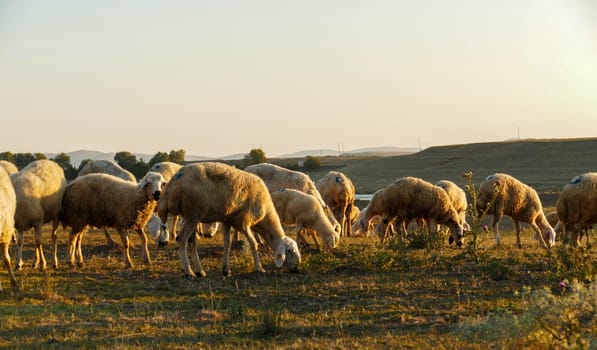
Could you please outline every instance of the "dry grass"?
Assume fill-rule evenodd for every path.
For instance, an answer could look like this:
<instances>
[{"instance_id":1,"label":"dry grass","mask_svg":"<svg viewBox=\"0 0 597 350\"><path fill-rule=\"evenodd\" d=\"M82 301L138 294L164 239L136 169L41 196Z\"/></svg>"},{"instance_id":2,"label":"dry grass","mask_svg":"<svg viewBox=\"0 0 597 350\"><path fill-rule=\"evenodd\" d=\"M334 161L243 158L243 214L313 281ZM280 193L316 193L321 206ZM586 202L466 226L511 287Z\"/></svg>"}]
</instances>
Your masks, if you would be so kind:
<instances>
[{"instance_id":1,"label":"dry grass","mask_svg":"<svg viewBox=\"0 0 597 350\"><path fill-rule=\"evenodd\" d=\"M304 267L298 275L275 269L269 248L261 250L267 273L259 276L252 272L252 259L247 251L234 252L231 261L233 277L225 279L221 276L221 235L200 241L200 256L208 274L207 279L183 279L175 245L162 249L152 246L150 250L154 263L152 267L142 266L138 238L133 234L135 267L125 271L121 251L106 247L102 232L89 232L83 244L87 265L80 269L72 269L63 263L57 270L39 271L26 267L16 275L25 290L14 296L6 289L0 296L0 348L84 348L107 349L160 348L333 348L454 348L523 347L544 344L513 328L506 338L486 338L475 336L476 328L470 325L488 322L496 315L517 315L526 311L528 304L519 296L525 289L558 291L559 281L576 278L585 284L592 280L597 269L594 249L571 252L566 249L545 252L533 240L531 231L527 229L523 237L524 249L517 249L513 232L504 232L503 248L493 249L493 237L483 235L477 260L468 259L463 249L453 249L445 244L439 249L417 250L391 243L382 247L375 240L362 238L345 238L334 252L322 252L304 249ZM33 259L32 234L26 234L26 262ZM66 234L62 232L58 255L64 262ZM1 277L6 287L9 281L5 273ZM45 242L50 242L46 231Z\"/></svg>"}]
</instances>

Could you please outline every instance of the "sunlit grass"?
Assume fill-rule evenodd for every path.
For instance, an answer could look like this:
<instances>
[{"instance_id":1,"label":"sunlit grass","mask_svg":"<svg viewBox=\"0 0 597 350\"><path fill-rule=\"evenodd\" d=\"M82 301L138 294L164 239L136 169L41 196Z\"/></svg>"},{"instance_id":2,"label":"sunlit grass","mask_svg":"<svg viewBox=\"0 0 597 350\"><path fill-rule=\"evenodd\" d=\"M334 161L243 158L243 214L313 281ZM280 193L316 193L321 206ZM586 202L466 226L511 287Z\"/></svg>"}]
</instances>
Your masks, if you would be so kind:
<instances>
[{"instance_id":1,"label":"sunlit grass","mask_svg":"<svg viewBox=\"0 0 597 350\"><path fill-rule=\"evenodd\" d=\"M102 349L165 348L340 348L479 348L542 344L551 336L547 330L533 328L531 337L507 318L533 308L530 299L520 297L534 291L551 290L557 298L567 298L557 293L561 280L577 280L588 288L597 271L595 249L570 250L567 246L546 252L535 240L527 227L522 236L524 249L516 249L514 233L505 229L502 247L494 248L489 234L481 234L476 260L445 243L435 248L416 249L390 241L382 245L374 238L343 238L335 251L304 250L302 271L297 274L275 269L270 249L261 249L261 256L267 274L254 274L252 258L248 251L233 251L231 258L232 278L221 277L221 236L199 241L199 253L207 273L207 278L183 279L176 246L170 245L163 250L151 245L152 267L142 264L138 238L132 234L134 269L124 270L121 250L107 248L102 232L90 232L82 244L87 266L73 270L64 263L56 270L40 271L27 266L15 274L25 290L15 296L7 288L0 296L0 348L93 348ZM512 326L503 337L484 337L471 335L503 320ZM587 335L564 323L567 338L580 337L591 343ZM26 234L25 260L31 263L33 256L32 236ZM66 234L61 233L58 257L64 262ZM9 283L5 271L0 277L5 287Z\"/></svg>"}]
</instances>

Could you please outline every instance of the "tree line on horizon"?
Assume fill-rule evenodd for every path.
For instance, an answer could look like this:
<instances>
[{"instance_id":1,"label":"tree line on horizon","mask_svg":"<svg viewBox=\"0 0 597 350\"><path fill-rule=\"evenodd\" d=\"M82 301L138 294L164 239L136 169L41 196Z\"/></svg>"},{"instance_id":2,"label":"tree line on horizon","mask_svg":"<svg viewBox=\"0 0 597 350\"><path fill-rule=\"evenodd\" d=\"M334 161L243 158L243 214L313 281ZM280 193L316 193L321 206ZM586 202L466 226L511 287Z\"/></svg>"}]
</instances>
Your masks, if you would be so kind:
<instances>
[{"instance_id":1,"label":"tree line on horizon","mask_svg":"<svg viewBox=\"0 0 597 350\"><path fill-rule=\"evenodd\" d=\"M177 150L172 150L168 153L164 152L157 152L147 163L143 158L139 159L132 153L128 151L117 152L114 156L114 161L123 168L129 171L138 179L142 178L153 165L160 162L172 162L184 165L185 161L186 151L182 149ZM49 158L43 153L13 153L9 151L0 152L0 160L8 161L14 164L20 170L33 161ZM62 167L65 174L65 178L69 181L76 178L81 169L92 159L83 159L77 168L71 162L71 158L67 153L61 152L54 157L49 159L54 161ZM262 149L253 149L245 155L242 162L242 166L245 167L249 165L269 162L265 153ZM315 157L307 156L303 166L305 170L313 170L319 168L320 164L320 160Z\"/></svg>"}]
</instances>

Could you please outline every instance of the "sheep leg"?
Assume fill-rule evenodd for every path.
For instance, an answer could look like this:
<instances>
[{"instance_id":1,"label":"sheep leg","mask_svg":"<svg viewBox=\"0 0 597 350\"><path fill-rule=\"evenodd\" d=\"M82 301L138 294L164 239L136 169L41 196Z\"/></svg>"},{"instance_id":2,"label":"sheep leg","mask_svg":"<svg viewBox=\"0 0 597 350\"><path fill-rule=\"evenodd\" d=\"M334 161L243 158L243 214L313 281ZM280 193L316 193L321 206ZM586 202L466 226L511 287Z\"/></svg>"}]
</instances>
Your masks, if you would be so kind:
<instances>
[{"instance_id":1,"label":"sheep leg","mask_svg":"<svg viewBox=\"0 0 597 350\"><path fill-rule=\"evenodd\" d=\"M538 240L542 247L548 249L549 247L544 238L541 230L536 222L535 222L531 224L531 226L534 230L536 234Z\"/></svg>"},{"instance_id":2,"label":"sheep leg","mask_svg":"<svg viewBox=\"0 0 597 350\"><path fill-rule=\"evenodd\" d=\"M56 220L52 223L52 232L51 234L53 246L53 260L54 258L53 268L58 268L57 246L58 244L57 234L57 230L59 222L60 221Z\"/></svg>"},{"instance_id":3,"label":"sheep leg","mask_svg":"<svg viewBox=\"0 0 597 350\"><path fill-rule=\"evenodd\" d=\"M350 221L350 215L352 211L352 205L347 205L344 212L344 217L343 219L345 223L346 227L346 235L350 237L353 235L351 222Z\"/></svg>"},{"instance_id":4,"label":"sheep leg","mask_svg":"<svg viewBox=\"0 0 597 350\"><path fill-rule=\"evenodd\" d=\"M4 258L4 264L8 272L12 288L16 292L20 291L21 289L18 283L17 282L12 266L11 260L9 254L9 244L7 243L0 243L2 247Z\"/></svg>"},{"instance_id":5,"label":"sheep leg","mask_svg":"<svg viewBox=\"0 0 597 350\"><path fill-rule=\"evenodd\" d=\"M22 257L23 246L24 242L23 235L23 231L21 230L16 230L17 244L17 263L16 267L17 269L21 269L23 267L24 263Z\"/></svg>"},{"instance_id":6,"label":"sheep leg","mask_svg":"<svg viewBox=\"0 0 597 350\"><path fill-rule=\"evenodd\" d=\"M118 247L120 245L115 241L114 241L110 234L109 230L108 228L104 228L104 235L105 235L108 246L114 247Z\"/></svg>"},{"instance_id":7,"label":"sheep leg","mask_svg":"<svg viewBox=\"0 0 597 350\"><path fill-rule=\"evenodd\" d=\"M129 243L128 232L125 230L120 229L119 232L121 238L123 250L125 268L132 268L133 264L130 256Z\"/></svg>"},{"instance_id":8,"label":"sheep leg","mask_svg":"<svg viewBox=\"0 0 597 350\"><path fill-rule=\"evenodd\" d=\"M522 245L520 237L520 230L521 232L520 226L520 222L516 220L512 221L514 222L515 230L516 230L517 246L518 248L522 248Z\"/></svg>"},{"instance_id":9,"label":"sheep leg","mask_svg":"<svg viewBox=\"0 0 597 350\"><path fill-rule=\"evenodd\" d=\"M141 243L144 255L144 260L145 264L150 265L152 264L148 248L147 236L142 228L136 230L141 240Z\"/></svg>"},{"instance_id":10,"label":"sheep leg","mask_svg":"<svg viewBox=\"0 0 597 350\"><path fill-rule=\"evenodd\" d=\"M500 246L501 243L499 229L499 223L501 219L501 216L496 214L496 215L493 216L492 226L492 230L494 233L495 240L496 242L496 246Z\"/></svg>"},{"instance_id":11,"label":"sheep leg","mask_svg":"<svg viewBox=\"0 0 597 350\"><path fill-rule=\"evenodd\" d=\"M83 268L84 264L84 263L82 251L82 241L87 229L86 228L78 235L76 243L76 254L78 257L78 266Z\"/></svg>"},{"instance_id":12,"label":"sheep leg","mask_svg":"<svg viewBox=\"0 0 597 350\"><path fill-rule=\"evenodd\" d=\"M179 220L179 215L175 215L173 218L172 223L172 237L174 241L176 241L177 235L177 227Z\"/></svg>"},{"instance_id":13,"label":"sheep leg","mask_svg":"<svg viewBox=\"0 0 597 350\"><path fill-rule=\"evenodd\" d=\"M40 224L35 226L35 258L34 269L36 268L40 268L41 270L45 270L47 266L47 263L43 252L42 241L42 225Z\"/></svg>"},{"instance_id":14,"label":"sheep leg","mask_svg":"<svg viewBox=\"0 0 597 350\"><path fill-rule=\"evenodd\" d=\"M191 257L193 265L194 270L199 272L199 273L202 277L206 277L206 274L203 268L199 259L198 253L198 249L197 244L199 237L197 234L193 234L189 240L189 246L191 253Z\"/></svg>"},{"instance_id":15,"label":"sheep leg","mask_svg":"<svg viewBox=\"0 0 597 350\"><path fill-rule=\"evenodd\" d=\"M224 224L223 231L223 236L224 240L223 247L224 248L223 259L222 272L223 276L228 277L232 275L229 265L229 253L232 245L230 227L228 224ZM238 235L238 230L235 230L235 235Z\"/></svg>"},{"instance_id":16,"label":"sheep leg","mask_svg":"<svg viewBox=\"0 0 597 350\"><path fill-rule=\"evenodd\" d=\"M185 219L184 222L181 234L177 240L179 246L178 248L178 252L182 267L183 273L188 277L197 277L193 271L190 266L188 255L188 242L191 235L195 234L195 230L197 222L193 223ZM204 272L200 274L204 275Z\"/></svg>"},{"instance_id":17,"label":"sheep leg","mask_svg":"<svg viewBox=\"0 0 597 350\"><path fill-rule=\"evenodd\" d=\"M83 266L82 256L80 246L81 237L84 231L73 226L70 233L69 238L68 250L69 264L72 268L76 267L76 258L77 252L79 253L80 265Z\"/></svg>"},{"instance_id":18,"label":"sheep leg","mask_svg":"<svg viewBox=\"0 0 597 350\"><path fill-rule=\"evenodd\" d=\"M261 265L258 250L258 244L256 239L253 233L249 227L248 226L244 232L246 237L249 242L249 245L252 251L254 259L255 271L258 272L264 273L265 271Z\"/></svg>"},{"instance_id":19,"label":"sheep leg","mask_svg":"<svg viewBox=\"0 0 597 350\"><path fill-rule=\"evenodd\" d=\"M320 250L322 249L322 246L318 239L318 237L315 230L309 229L308 232L312 238L314 242L317 249Z\"/></svg>"}]
</instances>

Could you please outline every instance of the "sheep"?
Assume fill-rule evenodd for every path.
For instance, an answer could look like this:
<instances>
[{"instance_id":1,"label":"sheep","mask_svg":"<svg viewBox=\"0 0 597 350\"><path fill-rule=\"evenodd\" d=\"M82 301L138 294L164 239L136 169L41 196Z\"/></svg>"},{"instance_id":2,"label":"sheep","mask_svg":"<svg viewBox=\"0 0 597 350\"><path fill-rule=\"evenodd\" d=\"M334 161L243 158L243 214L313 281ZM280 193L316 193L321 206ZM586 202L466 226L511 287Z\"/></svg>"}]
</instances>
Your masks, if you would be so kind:
<instances>
[{"instance_id":1,"label":"sheep","mask_svg":"<svg viewBox=\"0 0 597 350\"><path fill-rule=\"evenodd\" d=\"M4 160L0 160L0 167L4 168L8 175L10 175L18 172L18 168L12 163L8 161Z\"/></svg>"},{"instance_id":2,"label":"sheep","mask_svg":"<svg viewBox=\"0 0 597 350\"><path fill-rule=\"evenodd\" d=\"M340 223L341 229L341 234L347 236L352 236L352 230L350 222L350 218L351 211L354 205L355 197L355 188L352 182L345 174L335 171L331 171L316 182L316 187L325 202L330 208L334 215L336 220Z\"/></svg>"},{"instance_id":3,"label":"sheep","mask_svg":"<svg viewBox=\"0 0 597 350\"><path fill-rule=\"evenodd\" d=\"M173 175L179 171L183 166L177 163L166 161L160 162L153 164L148 171L160 173L164 178L166 182L169 182Z\"/></svg>"},{"instance_id":4,"label":"sheep","mask_svg":"<svg viewBox=\"0 0 597 350\"><path fill-rule=\"evenodd\" d=\"M523 183L510 175L502 173L497 173L487 177L481 184L478 191L476 204L478 212L487 211L487 215L493 215L492 228L495 237L496 245L500 246L500 237L498 225L502 217L506 215L511 217L515 226L517 238L517 245L520 249L522 246L520 238L520 222L526 222L533 228L540 243L544 248L549 248L555 244L555 240L556 234L554 230L549 224L543 212L542 204L536 191L531 187Z\"/></svg>"},{"instance_id":5,"label":"sheep","mask_svg":"<svg viewBox=\"0 0 597 350\"><path fill-rule=\"evenodd\" d=\"M295 189L314 196L321 202L328 218L336 231L341 234L341 227L334 215L325 202L314 183L307 174L299 171L290 170L280 166L268 163L261 163L247 166L244 170L260 177L265 183L270 193L277 191L283 188Z\"/></svg>"},{"instance_id":6,"label":"sheep","mask_svg":"<svg viewBox=\"0 0 597 350\"><path fill-rule=\"evenodd\" d=\"M85 164L83 168L78 172L78 177L94 173L103 173L112 175L120 178L124 180L130 181L136 183L137 181L135 176L130 172L123 168L115 162L111 160L91 160Z\"/></svg>"},{"instance_id":7,"label":"sheep","mask_svg":"<svg viewBox=\"0 0 597 350\"><path fill-rule=\"evenodd\" d=\"M90 174L99 173L109 174L131 182L136 184L137 182L136 177L130 172L123 168L115 162L110 160L91 160L79 172L78 177ZM157 242L159 246L163 246L168 243L170 233L165 225L161 221L157 215L152 215L145 230ZM119 245L113 240L107 227L104 227L103 231L109 246L118 247ZM159 173L163 175L160 171Z\"/></svg>"},{"instance_id":8,"label":"sheep","mask_svg":"<svg viewBox=\"0 0 597 350\"><path fill-rule=\"evenodd\" d=\"M47 265L42 246L42 225L51 222L52 226L51 235L53 243L54 268L58 266L57 249L57 230L59 223L59 214L63 196L66 186L66 181L63 169L56 162L49 160L36 160L18 172L11 175L11 179L17 199L17 205L15 215L15 227L17 231L17 269L23 268L22 252L23 248L23 232L33 228L35 233L35 259L34 268L45 269Z\"/></svg>"},{"instance_id":9,"label":"sheep","mask_svg":"<svg viewBox=\"0 0 597 350\"><path fill-rule=\"evenodd\" d=\"M468 206L466 194L462 188L461 188L453 182L448 180L439 180L435 185L445 190L451 200L454 207L458 213L461 219L461 222L465 231L470 231L470 225L466 221L466 211Z\"/></svg>"},{"instance_id":10,"label":"sheep","mask_svg":"<svg viewBox=\"0 0 597 350\"><path fill-rule=\"evenodd\" d=\"M375 193L366 209L361 222L362 226L376 215L382 216L383 220L378 229L385 235L388 224L394 219L399 225L403 235L405 228L402 223L418 218L424 218L428 220L430 229L436 229L438 224L442 224L450 228L450 243L455 241L457 246L463 246L463 227L459 216L446 192L437 186L418 178L412 177L404 177L397 180L383 189Z\"/></svg>"},{"instance_id":11,"label":"sheep","mask_svg":"<svg viewBox=\"0 0 597 350\"><path fill-rule=\"evenodd\" d=\"M0 167L0 247L3 253L3 260L9 276L12 287L14 291L19 291L20 287L17 281L13 271L11 259L9 255L9 247L14 235L15 228L14 221L16 209L16 195L7 171L2 167Z\"/></svg>"},{"instance_id":12,"label":"sheep","mask_svg":"<svg viewBox=\"0 0 597 350\"><path fill-rule=\"evenodd\" d=\"M587 237L587 244L589 244L588 239L588 231L597 221L597 209L595 204L597 199L597 173L593 172L588 172L573 178L565 185L556 202L557 215L559 219L559 224L565 237L569 231L571 234L571 242L573 246L579 246L581 236L586 233Z\"/></svg>"},{"instance_id":13,"label":"sheep","mask_svg":"<svg viewBox=\"0 0 597 350\"><path fill-rule=\"evenodd\" d=\"M113 227L119 231L123 244L124 262L126 267L133 267L129 252L129 242L127 229L134 229L141 238L145 264L151 264L144 228L151 217L153 213L165 182L161 174L149 172L138 184L124 180L112 175L99 173L86 175L77 178L68 184L63 199L60 217L63 226L71 226L68 251L70 265L74 267L76 258L78 257L78 265L83 267L83 259L81 249L81 240L89 226L101 227Z\"/></svg>"},{"instance_id":14,"label":"sheep","mask_svg":"<svg viewBox=\"0 0 597 350\"><path fill-rule=\"evenodd\" d=\"M314 232L316 232L324 241L330 250L336 247L340 238L326 217L320 202L313 196L294 189L283 189L271 193L271 197L275 208L282 223L288 225L294 225L297 233L297 241L299 241L305 231L311 232L317 247L320 248L319 243Z\"/></svg>"},{"instance_id":15,"label":"sheep","mask_svg":"<svg viewBox=\"0 0 597 350\"><path fill-rule=\"evenodd\" d=\"M189 264L187 246L190 238L199 222L219 222L223 225L224 249L222 271L224 276L230 276L229 255L231 244L231 227L243 233L249 242L253 254L255 271L264 272L259 257L254 231L264 239L275 253L275 263L277 267L285 266L294 272L298 271L301 258L297 243L285 234L265 183L257 176L222 163L212 162L187 164L172 178L158 204L158 212L162 221L166 220L168 214L181 215L185 220L178 242L179 246L178 251L184 273L191 278L196 276ZM191 240L191 256L193 260L193 267L201 276L206 277L205 272L200 262L195 245L197 240Z\"/></svg>"}]
</instances>

